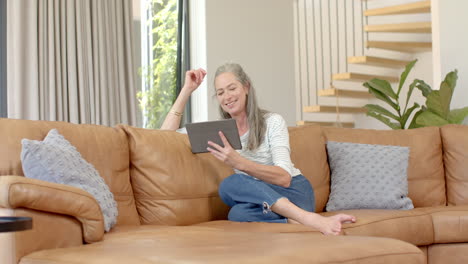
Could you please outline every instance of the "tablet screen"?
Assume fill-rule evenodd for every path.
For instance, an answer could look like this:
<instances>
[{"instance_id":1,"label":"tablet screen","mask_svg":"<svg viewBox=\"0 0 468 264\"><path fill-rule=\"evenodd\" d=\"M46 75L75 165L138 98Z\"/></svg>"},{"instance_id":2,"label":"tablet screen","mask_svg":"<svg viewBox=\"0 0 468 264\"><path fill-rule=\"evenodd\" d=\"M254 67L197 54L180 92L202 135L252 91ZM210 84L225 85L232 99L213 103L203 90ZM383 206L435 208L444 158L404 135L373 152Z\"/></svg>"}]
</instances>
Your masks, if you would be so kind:
<instances>
[{"instance_id":1,"label":"tablet screen","mask_svg":"<svg viewBox=\"0 0 468 264\"><path fill-rule=\"evenodd\" d=\"M207 122L191 123L186 125L187 132L188 134L191 147L193 153L201 153L208 152L207 148L209 147L207 142L211 141L219 145L224 147L224 146L218 133L221 130L225 136L230 144L234 149L240 149L242 148L237 127L235 119L224 119L226 120L211 121Z\"/></svg>"}]
</instances>

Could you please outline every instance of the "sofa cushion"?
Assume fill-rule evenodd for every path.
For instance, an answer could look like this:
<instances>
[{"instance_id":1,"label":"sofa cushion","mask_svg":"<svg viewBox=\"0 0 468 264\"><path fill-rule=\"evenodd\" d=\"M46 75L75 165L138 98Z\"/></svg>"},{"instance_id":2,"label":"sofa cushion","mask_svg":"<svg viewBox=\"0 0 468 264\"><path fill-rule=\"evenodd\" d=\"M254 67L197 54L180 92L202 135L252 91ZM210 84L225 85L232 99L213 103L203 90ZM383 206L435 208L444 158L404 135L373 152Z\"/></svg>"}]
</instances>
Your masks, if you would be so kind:
<instances>
[{"instance_id":1,"label":"sofa cushion","mask_svg":"<svg viewBox=\"0 0 468 264\"><path fill-rule=\"evenodd\" d=\"M441 133L443 144L444 157L444 162L446 174L447 201L449 205L468 205L468 130L468 126L458 125L446 125L441 128Z\"/></svg>"},{"instance_id":2,"label":"sofa cushion","mask_svg":"<svg viewBox=\"0 0 468 264\"><path fill-rule=\"evenodd\" d=\"M326 147L324 137L320 126L308 125L309 126L294 127L290 127L289 130L291 154L291 159L293 163L310 182L313 186L315 197L315 212L322 212L327 202L330 191L330 172L327 160Z\"/></svg>"},{"instance_id":3,"label":"sofa cushion","mask_svg":"<svg viewBox=\"0 0 468 264\"><path fill-rule=\"evenodd\" d=\"M131 178L138 211L143 224L186 225L218 219L226 219L229 208L223 203L218 194L218 186L224 178L234 173L231 168L218 160L209 153L192 154L187 135L173 131L153 130L123 126L129 137L130 150Z\"/></svg>"},{"instance_id":4,"label":"sofa cushion","mask_svg":"<svg viewBox=\"0 0 468 264\"><path fill-rule=\"evenodd\" d=\"M427 255L427 259L431 261L428 263L435 264L443 264L452 263L456 264L463 263L468 263L468 243L452 243L448 244L436 244L428 246Z\"/></svg>"},{"instance_id":5,"label":"sofa cushion","mask_svg":"<svg viewBox=\"0 0 468 264\"><path fill-rule=\"evenodd\" d=\"M434 241L434 231L432 221L431 208L419 208L411 210L351 210L321 213L321 215L328 216L340 213L352 214L356 216L357 222L343 224L342 231L342 235L357 236L367 236L392 238L408 242L418 246L431 245ZM216 228L225 231L271 233L301 233L309 235L321 235L320 231L298 224L269 223L253 222L213 221L197 224L197 226Z\"/></svg>"},{"instance_id":6,"label":"sofa cushion","mask_svg":"<svg viewBox=\"0 0 468 264\"><path fill-rule=\"evenodd\" d=\"M26 138L36 140L43 140L47 134L51 129L55 128L81 153L82 157L94 166L111 190L117 203L119 214L117 220L117 225L138 225L139 221L129 177L129 152L128 143L125 132L120 129L94 125L80 125L62 122L21 120L11 119L0 119L0 175L13 175L24 176L20 158L21 148L21 139Z\"/></svg>"},{"instance_id":7,"label":"sofa cushion","mask_svg":"<svg viewBox=\"0 0 468 264\"><path fill-rule=\"evenodd\" d=\"M322 236L322 234L319 230L299 224L272 223L262 222L237 222L226 220L219 220L215 221L204 222L193 226L200 226L205 227L216 228L225 231L248 232L256 232L279 233L306 233L309 235L317 235Z\"/></svg>"},{"instance_id":8,"label":"sofa cushion","mask_svg":"<svg viewBox=\"0 0 468 264\"><path fill-rule=\"evenodd\" d=\"M47 250L32 253L22 259L22 263L44 263L48 262L63 263L78 259L84 263L203 263L286 263L359 263L363 264L372 263L425 263L425 255L415 246L401 241L385 238L363 237L327 236L313 236L298 234L255 233L243 232L224 232L214 228L198 227L141 226L133 228L120 227L107 234L103 242L71 248Z\"/></svg>"},{"instance_id":9,"label":"sofa cushion","mask_svg":"<svg viewBox=\"0 0 468 264\"><path fill-rule=\"evenodd\" d=\"M442 144L439 129L438 127L432 127L404 130L374 130L358 129L336 128L327 127L323 128L327 141L347 142L369 144L405 146L410 148L410 153L408 169L408 196L412 199L414 207L424 207L446 205L444 167L442 153Z\"/></svg>"},{"instance_id":10,"label":"sofa cushion","mask_svg":"<svg viewBox=\"0 0 468 264\"><path fill-rule=\"evenodd\" d=\"M22 141L22 146L21 159L24 172L26 177L45 181L73 186L81 189L91 194L98 203L104 219L104 227L107 232L115 225L118 213L117 206L112 193L110 192L109 188L94 167L84 159L74 146L61 135L60 135L56 129L52 129L43 141L24 139Z\"/></svg>"},{"instance_id":11,"label":"sofa cushion","mask_svg":"<svg viewBox=\"0 0 468 264\"><path fill-rule=\"evenodd\" d=\"M336 212L329 212L323 213L320 215L328 216L340 213L345 213L354 215L357 219L356 223L343 225L342 234L356 236L371 236L393 238L411 243L418 246L430 245L436 243L464 243L468 242L468 206L442 206L440 207L429 207L403 211L399 210L351 210ZM236 222L224 220L225 221L214 221L197 224L199 226L215 228L226 231L247 232L297 233L306 233L309 235L321 235L320 231L298 224L267 223L255 222Z\"/></svg>"},{"instance_id":12,"label":"sofa cushion","mask_svg":"<svg viewBox=\"0 0 468 264\"><path fill-rule=\"evenodd\" d=\"M327 144L327 150L331 173L331 193L326 207L327 211L358 209L413 209L412 201L407 197L408 193L407 166L408 167L409 147L349 143L328 141Z\"/></svg>"},{"instance_id":13,"label":"sofa cushion","mask_svg":"<svg viewBox=\"0 0 468 264\"><path fill-rule=\"evenodd\" d=\"M431 245L434 241L434 232L430 208L418 208L410 210L379 210L375 209L369 210L351 210L331 212L321 213L325 216L329 216L340 213L350 214L356 217L357 221L352 224L344 224L342 232L346 235L359 236L367 236L392 238L408 242L417 246Z\"/></svg>"},{"instance_id":14,"label":"sofa cushion","mask_svg":"<svg viewBox=\"0 0 468 264\"><path fill-rule=\"evenodd\" d=\"M430 245L436 243L464 243L468 242L468 206L442 206L440 207L429 207L403 211L399 210L352 210L322 213L321 215L328 216L340 213L345 213L355 215L358 222L351 224L343 224L342 234L354 236L368 236L393 238L411 243L418 246ZM201 226L215 228L226 231L249 232L297 233L306 233L309 235L322 235L319 231L302 225L274 223L246 222L218 221L204 222L196 225Z\"/></svg>"},{"instance_id":15,"label":"sofa cushion","mask_svg":"<svg viewBox=\"0 0 468 264\"><path fill-rule=\"evenodd\" d=\"M434 243L464 243L468 242L468 205L466 206L444 206L440 207L428 208L433 220L434 230Z\"/></svg>"}]
</instances>

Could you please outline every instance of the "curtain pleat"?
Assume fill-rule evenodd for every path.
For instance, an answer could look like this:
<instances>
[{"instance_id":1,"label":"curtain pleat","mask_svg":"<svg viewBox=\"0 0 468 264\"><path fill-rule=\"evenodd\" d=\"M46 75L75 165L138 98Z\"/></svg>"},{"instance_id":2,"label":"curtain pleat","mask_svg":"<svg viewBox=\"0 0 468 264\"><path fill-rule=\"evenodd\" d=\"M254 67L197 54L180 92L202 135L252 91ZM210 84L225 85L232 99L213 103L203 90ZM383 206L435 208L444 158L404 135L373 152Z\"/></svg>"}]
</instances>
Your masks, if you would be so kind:
<instances>
[{"instance_id":1,"label":"curtain pleat","mask_svg":"<svg viewBox=\"0 0 468 264\"><path fill-rule=\"evenodd\" d=\"M122 102L125 102L126 111L130 114L126 115L128 118L127 122L130 124L137 124L137 112L138 107L136 98L135 97L137 90L135 83L136 83L137 70L134 64L134 56L132 55L134 51L134 47L133 43L134 39L133 26L133 14L128 10L132 10L133 6L132 1L123 1L123 8L122 12L123 22L123 30L122 34L123 40L121 43L123 43L123 49L126 55L121 57L123 61L120 65L123 67L123 73L122 75L125 80L124 86L123 86L121 91L122 99L121 97ZM133 100L129 100L130 97Z\"/></svg>"},{"instance_id":2,"label":"curtain pleat","mask_svg":"<svg viewBox=\"0 0 468 264\"><path fill-rule=\"evenodd\" d=\"M8 59L7 79L8 93L8 113L10 118L68 121L69 122L98 124L111 126L120 123L136 125L137 104L136 99L135 78L136 70L133 65L132 22L132 6L130 0L15 0L8 3Z\"/></svg>"},{"instance_id":3,"label":"curtain pleat","mask_svg":"<svg viewBox=\"0 0 468 264\"><path fill-rule=\"evenodd\" d=\"M36 69L38 68L37 40L37 13L38 7L36 1L21 1L9 1L7 5L7 78L7 82L8 116L18 118L23 115L29 116L33 119L39 118L38 107L39 109L39 89L30 90L29 87L38 87L38 73ZM23 47L21 52L12 52L11 49L19 46ZM21 38L16 37L20 31L23 37ZM22 14L21 17L11 14ZM24 76L27 72L27 78ZM20 105L19 101L23 101Z\"/></svg>"}]
</instances>

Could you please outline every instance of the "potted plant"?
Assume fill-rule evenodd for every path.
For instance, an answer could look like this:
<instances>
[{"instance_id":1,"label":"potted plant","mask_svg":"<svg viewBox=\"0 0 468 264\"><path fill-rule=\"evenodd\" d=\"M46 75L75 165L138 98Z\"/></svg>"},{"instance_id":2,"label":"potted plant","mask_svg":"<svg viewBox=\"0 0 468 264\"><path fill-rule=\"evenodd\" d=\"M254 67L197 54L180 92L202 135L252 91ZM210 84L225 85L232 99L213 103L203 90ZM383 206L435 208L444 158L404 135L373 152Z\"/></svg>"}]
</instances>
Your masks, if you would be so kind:
<instances>
[{"instance_id":1,"label":"potted plant","mask_svg":"<svg viewBox=\"0 0 468 264\"><path fill-rule=\"evenodd\" d=\"M441 84L439 90L434 90L426 83L422 80L416 79L409 86L406 99L403 107L400 102L400 95L404 84L408 75L418 60L414 60L407 64L404 71L401 75L397 91L393 89L388 81L375 78L364 83L363 86L367 87L370 93L390 106L390 110L375 104L368 104L364 106L367 110L367 115L377 119L393 129L408 129L420 127L433 126L441 126L447 124L461 124L465 118L468 118L468 107L450 110L450 105L458 77L457 69L447 74L444 80ZM426 100L425 105L420 105L416 102L408 109L408 104L415 88L419 89ZM415 113L409 123L409 119L414 111Z\"/></svg>"}]
</instances>

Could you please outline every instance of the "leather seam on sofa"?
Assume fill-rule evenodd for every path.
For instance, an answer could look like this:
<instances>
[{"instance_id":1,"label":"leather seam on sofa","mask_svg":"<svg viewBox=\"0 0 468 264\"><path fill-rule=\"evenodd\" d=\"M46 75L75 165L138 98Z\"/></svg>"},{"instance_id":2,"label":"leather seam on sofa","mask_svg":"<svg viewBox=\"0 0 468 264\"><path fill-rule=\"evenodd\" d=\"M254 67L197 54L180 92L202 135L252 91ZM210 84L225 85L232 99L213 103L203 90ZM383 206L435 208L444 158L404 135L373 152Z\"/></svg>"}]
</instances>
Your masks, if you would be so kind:
<instances>
[{"instance_id":1,"label":"leather seam on sofa","mask_svg":"<svg viewBox=\"0 0 468 264\"><path fill-rule=\"evenodd\" d=\"M370 259L374 259L378 257L392 256L411 255L419 255L423 252L420 253L414 252L409 252L405 253L396 253L378 254L366 257L356 258L352 258L340 261L326 262L327 263L347 263L350 261L356 261L358 262L362 260Z\"/></svg>"},{"instance_id":2,"label":"leather seam on sofa","mask_svg":"<svg viewBox=\"0 0 468 264\"><path fill-rule=\"evenodd\" d=\"M205 196L207 195L199 196L156 196L149 197L151 196L149 196L135 195L136 198L143 200L179 200L183 199L187 200L196 199L204 199L219 198L219 195L213 195Z\"/></svg>"},{"instance_id":3,"label":"leather seam on sofa","mask_svg":"<svg viewBox=\"0 0 468 264\"><path fill-rule=\"evenodd\" d=\"M428 213L422 213L420 214L408 216L403 216L395 217L379 220L371 221L360 223L359 224L359 220L357 223L353 223L352 226L348 227L344 226L343 229L350 229L359 227L371 224L383 222L391 220L401 219L408 218L424 216L429 216L432 214Z\"/></svg>"},{"instance_id":4,"label":"leather seam on sofa","mask_svg":"<svg viewBox=\"0 0 468 264\"><path fill-rule=\"evenodd\" d=\"M31 186L43 187L59 191L63 191L62 189L49 186L42 185L33 183L10 183L8 189L9 193L13 193L11 191L14 187L19 186ZM91 197L82 195L82 193L73 191L71 190L67 190L67 192L71 192L71 193L85 197L85 198L93 201L94 203L95 201L95 199ZM8 200L10 207L11 205L11 203L10 196L8 196Z\"/></svg>"}]
</instances>

